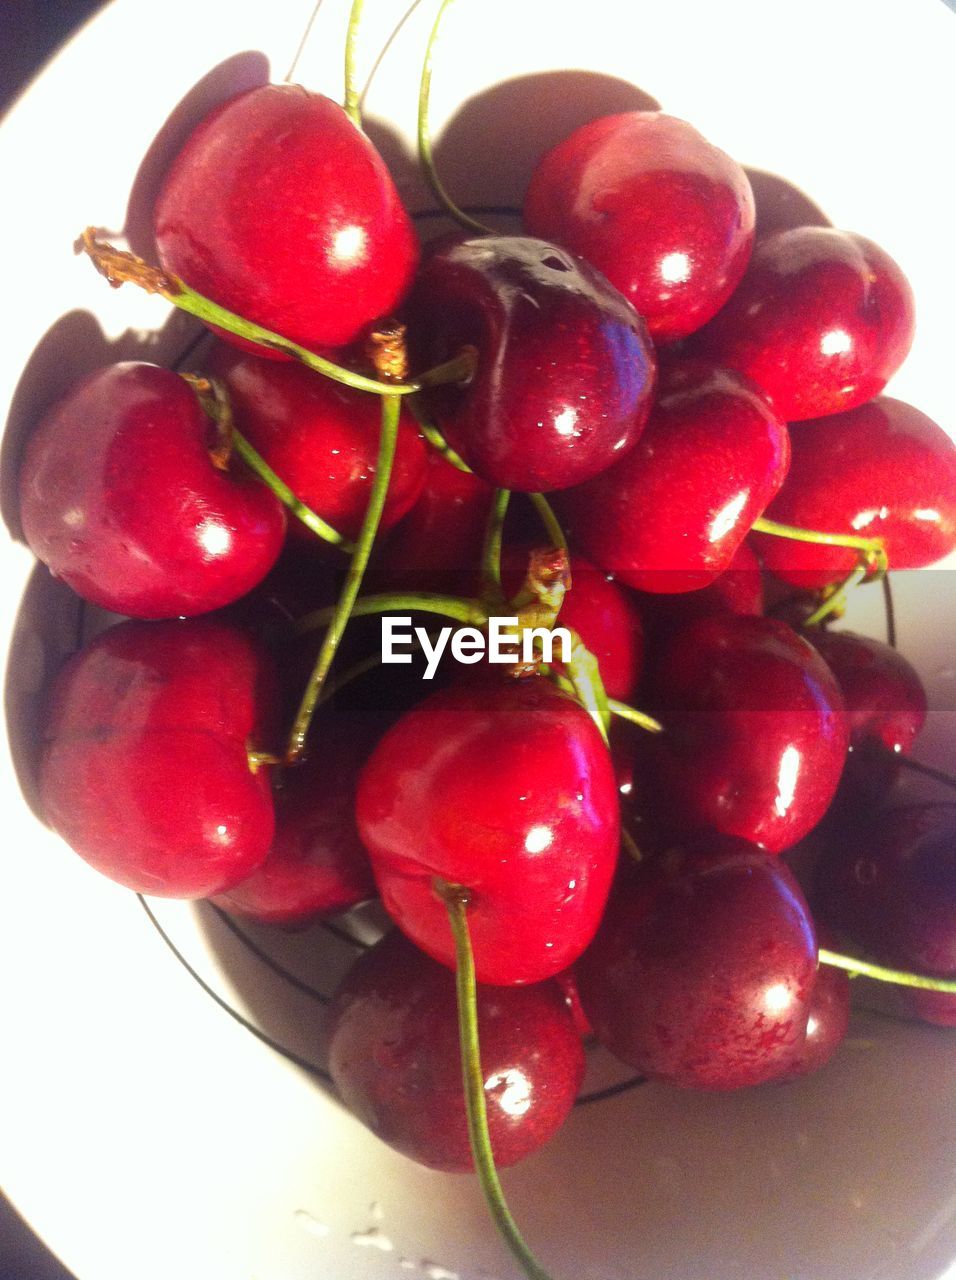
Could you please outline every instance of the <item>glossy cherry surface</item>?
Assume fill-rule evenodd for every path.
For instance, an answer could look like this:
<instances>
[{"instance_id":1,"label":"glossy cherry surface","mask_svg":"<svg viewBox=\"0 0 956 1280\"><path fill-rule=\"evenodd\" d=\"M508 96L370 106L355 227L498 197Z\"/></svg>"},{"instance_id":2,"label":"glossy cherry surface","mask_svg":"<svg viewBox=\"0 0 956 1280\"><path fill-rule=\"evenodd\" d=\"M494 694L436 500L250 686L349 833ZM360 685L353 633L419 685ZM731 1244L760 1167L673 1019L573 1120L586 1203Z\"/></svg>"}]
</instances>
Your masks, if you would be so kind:
<instances>
[{"instance_id":1,"label":"glossy cherry surface","mask_svg":"<svg viewBox=\"0 0 956 1280\"><path fill-rule=\"evenodd\" d=\"M949 803L914 803L874 815L872 820L831 840L818 867L814 887L814 908L838 931L885 965L948 978L956 975L956 807ZM921 1016L944 1025L956 1025L956 998L936 992L905 992L905 1003Z\"/></svg>"},{"instance_id":2,"label":"glossy cherry surface","mask_svg":"<svg viewBox=\"0 0 956 1280\"><path fill-rule=\"evenodd\" d=\"M353 340L369 323L392 311L412 278L418 253L414 232L386 166L370 142L334 101L295 85L268 85L245 91L219 107L196 128L173 163L155 207L156 240L163 267L221 305L307 347L339 346Z\"/></svg>"},{"instance_id":3,"label":"glossy cherry surface","mask_svg":"<svg viewBox=\"0 0 956 1280\"><path fill-rule=\"evenodd\" d=\"M49 411L27 445L20 476L21 515L25 537L36 556L86 600L112 611L145 619L200 614L229 604L251 590L268 572L280 552L286 526L285 513L275 497L235 459L226 472L216 469L208 451L215 442L212 425L189 386L175 373L146 363L130 362L106 366L88 375Z\"/></svg>"},{"instance_id":4,"label":"glossy cherry surface","mask_svg":"<svg viewBox=\"0 0 956 1280\"><path fill-rule=\"evenodd\" d=\"M769 519L810 529L883 539L892 569L920 568L933 563L956 548L956 447L942 428L912 406L889 397L881 397L855 410L801 424L791 432L792 455L789 475L781 491L766 513ZM817 588L842 579L855 567L855 551L755 534L766 567L783 580L802 588Z\"/></svg>"},{"instance_id":5,"label":"glossy cherry surface","mask_svg":"<svg viewBox=\"0 0 956 1280\"><path fill-rule=\"evenodd\" d=\"M433 878L466 887L472 894L468 915L479 981L498 984L535 983L570 965L591 939L604 907L618 853L619 818L615 779L609 753L587 712L543 677L522 679L478 680L430 697L396 723L379 743L361 778L357 806L359 832L370 853L384 906L404 932L431 955L454 968L454 951L446 908L434 891Z\"/></svg>"},{"instance_id":6,"label":"glossy cherry surface","mask_svg":"<svg viewBox=\"0 0 956 1280\"><path fill-rule=\"evenodd\" d=\"M337 721L323 716L312 754L299 766L286 770L275 796L276 829L271 848L262 865L247 879L214 900L228 912L269 923L291 924L345 910L376 895L370 863L355 826L355 796L358 774L374 742L375 728L365 717L343 714Z\"/></svg>"},{"instance_id":7,"label":"glossy cherry surface","mask_svg":"<svg viewBox=\"0 0 956 1280\"><path fill-rule=\"evenodd\" d=\"M141 893L190 899L220 892L246 878L263 861L272 840L274 821L268 771L250 766L248 749L270 747L275 690L270 664L240 631L209 620L152 623L128 622L110 629L69 660L56 682L45 735L40 784L45 819L80 856L105 875Z\"/></svg>"},{"instance_id":8,"label":"glossy cherry surface","mask_svg":"<svg viewBox=\"0 0 956 1280\"><path fill-rule=\"evenodd\" d=\"M648 592L674 593L705 587L727 570L753 523L777 493L787 474L790 452L787 428L761 394L738 374L703 363L683 362L663 368L658 396L646 429L636 446L615 466L563 498L574 537L597 563L629 585Z\"/></svg>"},{"instance_id":9,"label":"glossy cherry surface","mask_svg":"<svg viewBox=\"0 0 956 1280\"><path fill-rule=\"evenodd\" d=\"M838 685L821 656L803 639L781 622L761 617L727 614L701 619L680 632L660 662L650 703L666 730L651 743L657 781L662 790L658 803L678 827L708 826L778 852L797 842L820 820L834 796L845 761L849 729Z\"/></svg>"},{"instance_id":10,"label":"glossy cherry surface","mask_svg":"<svg viewBox=\"0 0 956 1280\"><path fill-rule=\"evenodd\" d=\"M896 263L874 243L856 234L825 227L802 227L773 234L757 244L743 279L724 309L694 339L694 349L747 375L770 396L781 417L790 422L852 409L879 394L908 353L914 333L914 306L911 288Z\"/></svg>"},{"instance_id":11,"label":"glossy cherry surface","mask_svg":"<svg viewBox=\"0 0 956 1280\"><path fill-rule=\"evenodd\" d=\"M329 1064L334 1083L348 1108L383 1141L421 1164L447 1171L473 1170L467 1130L456 1012L455 979L448 969L422 953L396 929L360 958L343 980L329 1009ZM492 1149L497 1166L510 1166L539 1148L557 1131L571 1110L584 1072L584 1053L572 1017L556 984L548 982L520 988L478 987L478 1023L485 1098Z\"/></svg>"},{"instance_id":12,"label":"glossy cherry surface","mask_svg":"<svg viewBox=\"0 0 956 1280\"><path fill-rule=\"evenodd\" d=\"M228 391L238 427L298 498L345 536L354 539L360 529L375 474L381 414L379 398L340 385L300 365L272 361L219 348L212 362L212 371L222 378ZM413 506L424 483L426 452L415 421L407 410L402 410L394 463L380 528L387 531ZM315 544L316 538L298 519L289 519L290 532L298 541Z\"/></svg>"},{"instance_id":13,"label":"glossy cherry surface","mask_svg":"<svg viewBox=\"0 0 956 1280\"><path fill-rule=\"evenodd\" d=\"M644 321L595 269L547 241L513 236L444 240L424 261L409 304L410 339L417 366L428 367L452 358L469 345L477 350L477 366L467 382L431 388L425 394L426 405L451 446L489 483L513 490L545 491L567 487L594 476L634 445L644 425L653 391L655 359Z\"/></svg>"},{"instance_id":14,"label":"glossy cherry surface","mask_svg":"<svg viewBox=\"0 0 956 1280\"><path fill-rule=\"evenodd\" d=\"M754 204L747 176L739 165L686 122L662 113L641 111L603 117L580 127L544 157L535 170L524 204L525 222L533 233L556 241L595 265L644 316L655 341L668 341L688 335L712 317L731 294L746 268L754 237Z\"/></svg>"},{"instance_id":15,"label":"glossy cherry surface","mask_svg":"<svg viewBox=\"0 0 956 1280\"><path fill-rule=\"evenodd\" d=\"M813 925L800 888L786 866L744 841L711 835L639 864L617 882L597 937L574 968L581 1000L599 1041L619 1058L651 1077L688 1088L731 1089L761 1083L782 1073L804 1035L814 984L817 954Z\"/></svg>"}]
</instances>

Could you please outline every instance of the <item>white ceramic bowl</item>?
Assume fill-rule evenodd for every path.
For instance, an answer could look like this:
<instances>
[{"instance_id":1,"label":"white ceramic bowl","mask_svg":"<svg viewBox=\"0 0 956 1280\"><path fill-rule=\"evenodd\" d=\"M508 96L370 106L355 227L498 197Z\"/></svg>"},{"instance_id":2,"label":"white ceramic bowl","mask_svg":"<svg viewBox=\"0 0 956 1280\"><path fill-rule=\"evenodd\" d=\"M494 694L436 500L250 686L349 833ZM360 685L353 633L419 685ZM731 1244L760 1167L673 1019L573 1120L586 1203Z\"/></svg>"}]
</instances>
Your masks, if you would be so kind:
<instances>
[{"instance_id":1,"label":"white ceramic bowl","mask_svg":"<svg viewBox=\"0 0 956 1280\"><path fill-rule=\"evenodd\" d=\"M38 822L28 805L40 694L75 635L77 607L13 539L2 547L7 719L11 737L0 762L5 848L0 924L5 1001L0 1173L13 1202L81 1280L314 1280L456 1280L514 1276L470 1178L431 1174L380 1146L310 1078L236 1024L178 963L134 896L97 877ZM714 0L464 0L449 14L433 90L435 129L454 116L440 164L460 201L519 199L535 154L585 118L642 101L632 83L747 164L788 176L841 224L876 238L900 262L916 289L920 328L913 354L891 388L953 429L952 318L956 284L950 137L956 113L956 20L940 0L806 0L798 4ZM860 1013L835 1064L805 1083L726 1096L693 1095L653 1086L579 1110L549 1149L504 1176L518 1220L558 1280L937 1280L956 1273L956 1035ZM90 221L147 246L149 199L164 164L190 124L231 91L285 74L339 96L346 0L289 0L223 5L201 0L116 0L53 61L0 126L4 340L0 358L0 412L10 414L3 454L3 507L9 522L18 445L37 413L82 371L120 357L174 358L192 331L160 301L107 288L70 244ZM202 908L156 903L157 922L213 991L304 1056L319 1051L321 1007L268 971ZM363 69L398 26L366 98L368 117L414 209L427 202L410 163L418 67L435 0L407 9L404 0L368 0L360 53ZM956 737L950 631L956 599L951 572L898 581L901 645L920 666L935 709L920 754L942 762ZM328 982L348 950L313 932L285 940L282 957L304 980ZM855 625L880 627L877 593L861 591L852 608Z\"/></svg>"}]
</instances>

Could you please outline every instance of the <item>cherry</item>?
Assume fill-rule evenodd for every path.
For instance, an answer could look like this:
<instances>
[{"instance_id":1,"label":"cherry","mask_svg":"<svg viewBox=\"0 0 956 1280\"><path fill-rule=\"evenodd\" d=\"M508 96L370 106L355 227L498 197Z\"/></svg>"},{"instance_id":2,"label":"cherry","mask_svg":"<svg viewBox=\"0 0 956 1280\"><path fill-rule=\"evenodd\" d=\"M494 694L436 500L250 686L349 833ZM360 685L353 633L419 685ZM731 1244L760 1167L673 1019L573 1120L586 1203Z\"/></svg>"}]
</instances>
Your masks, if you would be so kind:
<instances>
[{"instance_id":1,"label":"cherry","mask_svg":"<svg viewBox=\"0 0 956 1280\"><path fill-rule=\"evenodd\" d=\"M355 822L355 794L359 771L375 738L375 727L366 718L342 715L337 720L323 719L314 754L286 773L276 795L276 832L271 848L263 864L248 878L214 900L228 912L269 923L291 924L342 911L376 895L369 859L358 835Z\"/></svg>"},{"instance_id":2,"label":"cherry","mask_svg":"<svg viewBox=\"0 0 956 1280\"><path fill-rule=\"evenodd\" d=\"M780 621L725 613L696 621L679 634L658 667L651 705L666 731L646 744L654 775L656 804L679 829L708 826L777 852L796 843L820 820L834 796L846 756L849 728L838 685L825 663L812 646Z\"/></svg>"},{"instance_id":3,"label":"cherry","mask_svg":"<svg viewBox=\"0 0 956 1280\"><path fill-rule=\"evenodd\" d=\"M172 617L206 612L236 601L264 578L280 552L286 524L284 511L274 496L238 463L225 472L214 466L209 450L214 441L212 425L191 388L176 374L149 364L132 362L99 368L80 381L49 411L27 445L20 477L21 514L25 537L37 557L84 598L108 610L143 618Z\"/></svg>"},{"instance_id":4,"label":"cherry","mask_svg":"<svg viewBox=\"0 0 956 1280\"><path fill-rule=\"evenodd\" d=\"M216 109L191 134L167 176L155 208L156 239L162 265L199 292L235 312L309 348L343 345L355 338L372 321L390 312L401 298L414 272L418 251L413 229L383 160L338 104L295 85L267 85L243 92Z\"/></svg>"},{"instance_id":5,"label":"cherry","mask_svg":"<svg viewBox=\"0 0 956 1280\"><path fill-rule=\"evenodd\" d=\"M487 482L511 490L544 491L568 487L596 475L635 444L649 410L654 381L654 353L643 320L597 271L547 241L513 236L442 240L425 260L409 302L411 345L417 365L436 366L471 346L477 353L475 370L468 381L427 388L424 397L427 408L451 446Z\"/></svg>"},{"instance_id":6,"label":"cherry","mask_svg":"<svg viewBox=\"0 0 956 1280\"><path fill-rule=\"evenodd\" d=\"M956 976L956 809L949 803L915 803L875 815L870 822L830 840L816 872L814 902L823 919L878 960L908 970L944 977ZM919 1015L943 1025L956 1025L956 998L941 992L906 992L907 1003Z\"/></svg>"},{"instance_id":7,"label":"cherry","mask_svg":"<svg viewBox=\"0 0 956 1280\"><path fill-rule=\"evenodd\" d=\"M472 896L468 913L478 981L506 985L539 981L570 965L592 937L605 904L618 852L618 806L611 758L593 722L581 706L541 676L523 679L479 679L429 697L392 727L377 746L360 780L357 807L359 833L369 851L385 908L404 932L432 956L454 968L454 948L446 911L432 884L435 877L470 890Z\"/></svg>"},{"instance_id":8,"label":"cherry","mask_svg":"<svg viewBox=\"0 0 956 1280\"><path fill-rule=\"evenodd\" d=\"M914 330L914 306L911 288L896 263L878 246L859 235L826 227L799 227L769 236L756 245L746 273L731 299L711 323L694 338L694 350L741 371L766 392L785 421L800 420L851 409L878 395L909 352Z\"/></svg>"},{"instance_id":9,"label":"cherry","mask_svg":"<svg viewBox=\"0 0 956 1280\"><path fill-rule=\"evenodd\" d=\"M456 1011L455 979L448 969L425 956L395 929L360 958L339 986L329 1010L329 1063L333 1080L347 1107L384 1142L418 1162L445 1171L473 1170L467 1129ZM521 988L479 987L477 995L479 1035L491 1145L497 1166L511 1166L547 1142L567 1118L584 1074L584 1055L579 1035L557 985L551 982Z\"/></svg>"},{"instance_id":10,"label":"cherry","mask_svg":"<svg viewBox=\"0 0 956 1280\"><path fill-rule=\"evenodd\" d=\"M792 458L788 479L767 512L768 519L826 532L883 538L892 569L924 568L956 548L956 446L939 426L913 407L887 396L853 410L802 424L791 432ZM858 555L854 550L756 534L764 565L785 582L804 588L819 588L840 580L853 570Z\"/></svg>"},{"instance_id":11,"label":"cherry","mask_svg":"<svg viewBox=\"0 0 956 1280\"><path fill-rule=\"evenodd\" d=\"M785 1071L778 1079L791 1080L813 1073L829 1061L845 1038L848 1029L850 1013L850 979L846 972L833 966L820 964L813 986L805 1034L795 1047ZM817 927L819 945L832 949L833 941L826 930Z\"/></svg>"},{"instance_id":12,"label":"cherry","mask_svg":"<svg viewBox=\"0 0 956 1280\"><path fill-rule=\"evenodd\" d=\"M212 371L225 382L238 427L301 501L348 538L358 535L374 478L380 423L380 406L376 397L342 386L298 364L282 364L220 347L211 361ZM394 525L413 506L425 481L426 451L414 419L403 409L390 484L380 526L383 531ZM290 532L301 542L315 546L315 536L296 520L290 522Z\"/></svg>"},{"instance_id":13,"label":"cherry","mask_svg":"<svg viewBox=\"0 0 956 1280\"><path fill-rule=\"evenodd\" d=\"M582 1040L588 1040L593 1038L593 1029L581 1003L574 967L559 972L553 980L562 992L564 1001L571 1014L576 1029Z\"/></svg>"},{"instance_id":14,"label":"cherry","mask_svg":"<svg viewBox=\"0 0 956 1280\"><path fill-rule=\"evenodd\" d=\"M270 665L241 631L206 619L152 623L127 622L108 630L69 660L56 681L46 732L40 780L43 809L49 824L95 869L136 891L162 896L193 898L218 893L246 878L264 860L275 826L267 769L255 768L248 751L268 743L275 685Z\"/></svg>"},{"instance_id":15,"label":"cherry","mask_svg":"<svg viewBox=\"0 0 956 1280\"><path fill-rule=\"evenodd\" d=\"M620 462L587 484L564 496L573 536L597 563L637 589L664 593L683 592L708 585L728 568L751 526L779 490L787 473L790 453L787 429L763 397L741 376L708 364L677 363L663 370L658 398L640 442Z\"/></svg>"},{"instance_id":16,"label":"cherry","mask_svg":"<svg viewBox=\"0 0 956 1280\"><path fill-rule=\"evenodd\" d=\"M599 1041L623 1061L655 1079L691 1088L732 1089L764 1082L785 1072L804 1036L814 983L817 957L814 929L800 888L786 866L742 840L710 835L639 864L617 883L596 938L575 967L580 998Z\"/></svg>"},{"instance_id":17,"label":"cherry","mask_svg":"<svg viewBox=\"0 0 956 1280\"><path fill-rule=\"evenodd\" d=\"M745 172L730 157L709 143L690 124L659 112L639 111L603 117L581 127L543 157L535 170L524 204L525 223L533 233L556 241L598 267L644 317L655 341L663 342L686 336L709 320L730 296L746 268L754 237L754 202Z\"/></svg>"}]
</instances>

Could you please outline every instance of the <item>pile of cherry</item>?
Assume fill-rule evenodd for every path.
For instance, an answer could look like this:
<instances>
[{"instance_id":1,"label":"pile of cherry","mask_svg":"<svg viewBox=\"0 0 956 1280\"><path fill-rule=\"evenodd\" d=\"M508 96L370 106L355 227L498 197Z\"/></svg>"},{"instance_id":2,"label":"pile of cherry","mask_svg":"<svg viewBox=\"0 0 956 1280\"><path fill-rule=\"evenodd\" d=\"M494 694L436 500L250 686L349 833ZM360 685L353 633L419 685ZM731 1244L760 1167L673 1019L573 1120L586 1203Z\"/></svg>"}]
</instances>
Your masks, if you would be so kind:
<instances>
[{"instance_id":1,"label":"pile of cherry","mask_svg":"<svg viewBox=\"0 0 956 1280\"><path fill-rule=\"evenodd\" d=\"M508 1165L539 1147L565 1119L580 1086L587 1035L648 1077L687 1088L728 1089L791 1078L822 1066L846 1033L850 982L839 966L818 964L818 929L784 854L813 831L824 851L809 891L824 943L888 968L944 979L956 975L956 810L949 804L886 804L927 712L915 670L887 643L826 629L849 583L931 563L956 548L956 447L919 410L880 394L913 340L913 296L896 263L863 236L816 225L760 232L745 171L682 120L640 111L591 121L543 157L530 178L521 236L475 226L419 251L414 230L381 159L343 108L295 86L265 86L229 100L195 130L169 172L154 213L160 271L87 238L86 249L114 283L133 279L210 321L221 336L192 377L139 362L95 370L49 410L27 446L21 476L23 530L36 555L88 602L131 618L103 632L61 671L46 724L41 793L48 821L92 866L140 893L212 899L230 913L288 926L379 896L395 926L346 976L330 1009L330 1072L345 1102L386 1142L435 1168L472 1168L454 973L473 952L483 1093L495 1161ZM569 663L443 665L434 684L412 666L378 665L381 612L481 627L490 615L571 628L576 643ZM954 1025L956 998L943 985L901 988L912 1013Z\"/></svg>"}]
</instances>

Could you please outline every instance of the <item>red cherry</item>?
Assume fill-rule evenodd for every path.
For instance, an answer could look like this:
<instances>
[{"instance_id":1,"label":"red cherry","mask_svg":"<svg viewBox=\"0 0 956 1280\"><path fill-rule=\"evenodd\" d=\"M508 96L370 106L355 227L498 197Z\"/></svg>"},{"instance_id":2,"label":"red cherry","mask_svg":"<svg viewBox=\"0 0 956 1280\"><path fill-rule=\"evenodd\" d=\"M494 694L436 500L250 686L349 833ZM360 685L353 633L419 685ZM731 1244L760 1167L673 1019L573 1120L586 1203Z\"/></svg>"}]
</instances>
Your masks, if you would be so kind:
<instances>
[{"instance_id":1,"label":"red cherry","mask_svg":"<svg viewBox=\"0 0 956 1280\"><path fill-rule=\"evenodd\" d=\"M414 231L384 163L369 141L335 102L295 85L266 85L241 93L212 112L190 136L168 174L155 208L156 241L163 267L221 305L309 348L343 345L396 306L411 279L418 258Z\"/></svg>"},{"instance_id":2,"label":"red cherry","mask_svg":"<svg viewBox=\"0 0 956 1280\"><path fill-rule=\"evenodd\" d=\"M178 375L150 364L131 362L104 367L88 375L48 412L27 446L20 477L21 514L25 538L37 557L84 598L113 612L144 618L188 616L226 606L252 589L266 575L281 549L285 528L285 513L275 497L238 463L223 473L210 460L213 428L191 389Z\"/></svg>"},{"instance_id":3,"label":"red cherry","mask_svg":"<svg viewBox=\"0 0 956 1280\"><path fill-rule=\"evenodd\" d=\"M890 966L942 977L956 977L956 810L951 803L915 803L875 815L872 821L830 840L816 872L814 900L822 917L879 961ZM903 999L915 1013L941 1025L956 1025L956 997L942 993L907 991Z\"/></svg>"},{"instance_id":4,"label":"red cherry","mask_svg":"<svg viewBox=\"0 0 956 1280\"><path fill-rule=\"evenodd\" d=\"M46 734L40 781L43 809L48 822L81 857L107 876L141 893L182 898L204 897L226 889L247 877L263 861L273 836L273 807L267 771L252 769L247 751L268 741L275 689L270 665L241 632L216 622L202 621L121 624L104 633L67 663L56 682Z\"/></svg>"},{"instance_id":5,"label":"red cherry","mask_svg":"<svg viewBox=\"0 0 956 1280\"><path fill-rule=\"evenodd\" d=\"M790 1080L816 1072L831 1059L845 1038L849 1026L850 1008L850 979L846 972L834 966L820 964L813 986L805 1034L795 1048L786 1070L778 1079ZM827 932L817 928L818 945L833 949L834 942Z\"/></svg>"},{"instance_id":6,"label":"red cherry","mask_svg":"<svg viewBox=\"0 0 956 1280\"><path fill-rule=\"evenodd\" d=\"M571 1013L575 1028L582 1040L588 1040L593 1038L593 1028L582 1006L578 990L574 967L562 971L555 976L554 981L561 991L566 1006Z\"/></svg>"},{"instance_id":7,"label":"red cherry","mask_svg":"<svg viewBox=\"0 0 956 1280\"><path fill-rule=\"evenodd\" d=\"M705 825L777 852L796 843L821 819L836 791L846 755L849 731L839 688L824 661L809 644L783 623L765 618L726 614L701 619L681 632L659 665L652 704L666 731L645 745L653 753L658 805L679 830Z\"/></svg>"},{"instance_id":8,"label":"red cherry","mask_svg":"<svg viewBox=\"0 0 956 1280\"><path fill-rule=\"evenodd\" d=\"M749 168L745 169L753 195L756 219L755 234L758 241L779 231L808 226L831 226L830 221L820 208L803 192L778 174Z\"/></svg>"},{"instance_id":9,"label":"red cherry","mask_svg":"<svg viewBox=\"0 0 956 1280\"><path fill-rule=\"evenodd\" d=\"M213 371L225 381L238 427L298 498L345 536L355 538L360 528L374 478L380 426L380 405L376 397L346 388L300 365L274 362L220 348L212 360ZM426 454L415 420L403 409L391 479L380 526L383 531L395 524L414 504L424 483ZM316 545L316 537L297 520L291 520L290 531L300 542Z\"/></svg>"},{"instance_id":10,"label":"red cherry","mask_svg":"<svg viewBox=\"0 0 956 1280\"><path fill-rule=\"evenodd\" d=\"M454 968L454 950L446 909L432 887L435 876L472 891L469 920L479 982L507 985L539 981L569 966L593 936L606 900L618 852L619 821L615 779L610 756L593 722L581 706L540 676L523 680L477 681L432 696L404 716L381 740L361 777L357 808L359 832L370 853L384 906L403 931L432 956Z\"/></svg>"},{"instance_id":11,"label":"red cherry","mask_svg":"<svg viewBox=\"0 0 956 1280\"><path fill-rule=\"evenodd\" d=\"M525 222L533 233L556 241L598 267L645 318L655 341L662 342L686 336L710 319L730 296L745 270L754 238L754 202L745 172L730 157L709 143L688 123L662 113L643 111L603 117L585 124L543 157L535 171L524 203Z\"/></svg>"},{"instance_id":12,"label":"red cherry","mask_svg":"<svg viewBox=\"0 0 956 1280\"><path fill-rule=\"evenodd\" d=\"M600 1042L619 1058L651 1077L687 1088L732 1089L771 1080L787 1068L805 1032L815 977L817 955L813 924L797 882L784 864L741 840L711 836L657 858L645 860L617 884L599 932L575 968L582 1003Z\"/></svg>"},{"instance_id":13,"label":"red cherry","mask_svg":"<svg viewBox=\"0 0 956 1280\"><path fill-rule=\"evenodd\" d=\"M880 393L909 351L914 331L914 306L911 288L896 263L875 244L858 235L825 227L801 227L771 235L758 243L739 287L717 317L694 340L694 350L741 371L764 390L784 420L800 420L851 409Z\"/></svg>"},{"instance_id":14,"label":"red cherry","mask_svg":"<svg viewBox=\"0 0 956 1280\"><path fill-rule=\"evenodd\" d=\"M573 535L595 561L633 587L651 592L684 592L708 585L728 568L749 529L780 488L788 471L789 453L788 430L757 390L735 373L704 364L682 362L663 371L660 392L647 427L635 448L613 468L565 497Z\"/></svg>"},{"instance_id":15,"label":"red cherry","mask_svg":"<svg viewBox=\"0 0 956 1280\"><path fill-rule=\"evenodd\" d=\"M417 949L396 930L361 957L343 980L329 1009L329 1062L333 1081L347 1107L373 1132L392 1147L426 1166L447 1171L466 1171L474 1169L468 1138L458 1035L454 976ZM584 1053L571 1016L554 982L519 988L478 988L478 1026L490 1139L497 1166L513 1165L548 1141L568 1117L584 1073Z\"/></svg>"},{"instance_id":16,"label":"red cherry","mask_svg":"<svg viewBox=\"0 0 956 1280\"><path fill-rule=\"evenodd\" d=\"M427 407L450 444L489 483L512 490L543 491L571 486L599 473L636 443L649 409L654 380L654 353L642 318L593 268L548 242L519 236L443 240L424 262L410 301L410 338L417 364L424 367L444 362L470 346L477 350L476 370L466 382L430 388L423 394Z\"/></svg>"},{"instance_id":17,"label":"red cherry","mask_svg":"<svg viewBox=\"0 0 956 1280\"><path fill-rule=\"evenodd\" d=\"M355 794L358 776L376 732L365 720L342 716L337 722L324 717L315 754L287 772L276 795L276 830L271 849L262 865L247 879L214 900L227 912L269 923L290 924L342 911L376 895L369 859L358 835L355 820Z\"/></svg>"},{"instance_id":18,"label":"red cherry","mask_svg":"<svg viewBox=\"0 0 956 1280\"><path fill-rule=\"evenodd\" d=\"M956 447L946 433L924 414L899 400L883 397L852 411L801 424L791 432L792 458L788 479L767 513L769 519L806 528L883 539L892 569L912 569L931 564L956 548ZM786 582L805 588L819 588L844 578L858 561L855 551L756 534L765 566Z\"/></svg>"}]
</instances>

